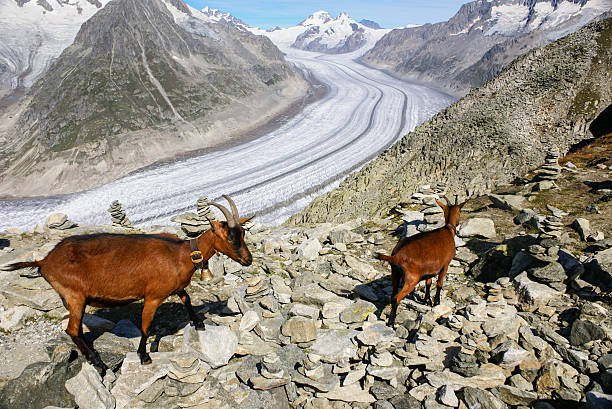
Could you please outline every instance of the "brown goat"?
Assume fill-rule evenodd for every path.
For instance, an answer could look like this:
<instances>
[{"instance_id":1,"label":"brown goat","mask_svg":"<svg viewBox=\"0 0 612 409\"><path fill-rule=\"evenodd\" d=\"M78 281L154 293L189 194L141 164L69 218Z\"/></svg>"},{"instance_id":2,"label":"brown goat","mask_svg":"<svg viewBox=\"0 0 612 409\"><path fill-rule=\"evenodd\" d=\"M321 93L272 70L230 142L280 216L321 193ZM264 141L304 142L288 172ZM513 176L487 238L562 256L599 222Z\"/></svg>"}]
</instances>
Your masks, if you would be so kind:
<instances>
[{"instance_id":1,"label":"brown goat","mask_svg":"<svg viewBox=\"0 0 612 409\"><path fill-rule=\"evenodd\" d=\"M450 205L447 198L448 206L437 200L436 202L444 210L445 226L431 231L425 232L409 237L402 237L395 246L390 257L377 252L376 258L390 262L392 273L392 291L391 300L392 308L390 320L390 325L394 324L398 305L405 296L411 293L421 280L426 279L426 302L431 306L430 287L434 276L438 276L435 305L440 304L440 293L444 278L447 272L450 261L454 258L456 249L454 239L461 209L465 203ZM400 279L403 279L403 286L398 294Z\"/></svg>"},{"instance_id":2,"label":"brown goat","mask_svg":"<svg viewBox=\"0 0 612 409\"><path fill-rule=\"evenodd\" d=\"M62 240L43 260L10 264L5 270L14 270L27 267L38 267L41 274L58 293L69 312L69 321L66 331L83 354L102 374L107 368L95 350L87 345L83 337L82 318L86 305L105 307L127 304L144 298L141 325L142 337L137 351L142 364L152 363L145 348L152 320L157 309L169 295L177 294L185 305L191 321L200 329L204 323L196 314L185 289L189 284L196 267L191 257L190 243L168 234L151 235L141 234L102 234L73 236ZM240 219L235 205L229 197L225 196L233 212L218 204L210 203L220 209L228 222L211 221L211 228L197 239L197 246L204 262L217 252L221 252L245 266L251 265L252 256L244 241L244 229L240 225L250 219Z\"/></svg>"}]
</instances>

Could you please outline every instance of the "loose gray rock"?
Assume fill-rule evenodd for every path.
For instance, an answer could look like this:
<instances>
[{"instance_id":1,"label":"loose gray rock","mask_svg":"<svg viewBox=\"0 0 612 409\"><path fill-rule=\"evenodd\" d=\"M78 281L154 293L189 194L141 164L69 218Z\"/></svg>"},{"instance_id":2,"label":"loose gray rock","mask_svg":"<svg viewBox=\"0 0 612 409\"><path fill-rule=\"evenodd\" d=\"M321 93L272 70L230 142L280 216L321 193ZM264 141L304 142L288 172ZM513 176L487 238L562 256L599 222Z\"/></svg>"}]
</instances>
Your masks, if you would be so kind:
<instances>
[{"instance_id":1,"label":"loose gray rock","mask_svg":"<svg viewBox=\"0 0 612 409\"><path fill-rule=\"evenodd\" d=\"M85 361L82 366L81 371L73 378L67 380L65 385L67 390L75 397L75 401L81 409L115 409L115 399L102 383L102 379L94 367Z\"/></svg>"},{"instance_id":2,"label":"loose gray rock","mask_svg":"<svg viewBox=\"0 0 612 409\"><path fill-rule=\"evenodd\" d=\"M486 218L481 218L477 217L468 220L462 223L459 227L457 233L461 237L466 237L479 236L491 239L496 237L495 226L493 220Z\"/></svg>"},{"instance_id":3,"label":"loose gray rock","mask_svg":"<svg viewBox=\"0 0 612 409\"><path fill-rule=\"evenodd\" d=\"M238 348L238 338L235 332L225 326L219 326L206 324L204 330L194 330L196 329L188 325L185 329L181 351L186 352L194 351L199 355L201 359L210 364L214 369L227 364Z\"/></svg>"},{"instance_id":4,"label":"loose gray rock","mask_svg":"<svg viewBox=\"0 0 612 409\"><path fill-rule=\"evenodd\" d=\"M569 338L571 345L575 346L579 346L591 341L595 340L604 339L606 335L605 331L598 325L591 321L581 320L575 320L572 325Z\"/></svg>"}]
</instances>

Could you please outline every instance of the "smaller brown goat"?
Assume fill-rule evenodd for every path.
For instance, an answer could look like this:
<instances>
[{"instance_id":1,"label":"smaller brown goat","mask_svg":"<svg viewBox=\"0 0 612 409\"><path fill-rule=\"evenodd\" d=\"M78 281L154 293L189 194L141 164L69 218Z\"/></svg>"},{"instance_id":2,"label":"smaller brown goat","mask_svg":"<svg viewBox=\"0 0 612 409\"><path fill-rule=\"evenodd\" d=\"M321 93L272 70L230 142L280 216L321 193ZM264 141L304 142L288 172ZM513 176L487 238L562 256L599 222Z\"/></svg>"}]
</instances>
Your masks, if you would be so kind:
<instances>
[{"instance_id":1,"label":"smaller brown goat","mask_svg":"<svg viewBox=\"0 0 612 409\"><path fill-rule=\"evenodd\" d=\"M244 230L241 225L250 219L240 219L235 204L229 197L224 195L233 212L215 202L210 204L222 210L227 222L210 221L212 228L197 238L197 250L192 249L190 242L168 234L151 235L141 234L95 234L68 237L60 242L42 261L12 263L4 269L9 271L27 267L39 268L41 274L58 293L69 312L69 321L66 331L83 354L102 374L108 369L94 349L86 344L82 330L82 319L86 305L106 307L128 304L144 298L141 323L142 337L137 351L142 364L151 364L151 359L145 348L151 323L156 311L168 296L175 294L180 297L186 308L191 321L200 329L204 322L195 314L186 289L196 268L196 263L208 260L216 252L221 252L245 266L251 265L252 256L244 241Z\"/></svg>"},{"instance_id":2,"label":"smaller brown goat","mask_svg":"<svg viewBox=\"0 0 612 409\"><path fill-rule=\"evenodd\" d=\"M445 226L431 231L420 233L410 237L402 237L395 246L390 257L377 252L376 258L390 262L392 273L392 291L391 300L392 308L390 320L390 324L394 325L398 305L405 296L411 293L421 280L426 279L426 302L431 306L430 288L433 277L438 276L437 289L434 305L440 304L440 293L444 278L447 272L450 261L454 258L456 249L454 239L461 209L466 203L457 204L456 198L454 206L447 200L448 206L439 201L435 201L444 210ZM403 286L399 292L399 283L403 278Z\"/></svg>"}]
</instances>

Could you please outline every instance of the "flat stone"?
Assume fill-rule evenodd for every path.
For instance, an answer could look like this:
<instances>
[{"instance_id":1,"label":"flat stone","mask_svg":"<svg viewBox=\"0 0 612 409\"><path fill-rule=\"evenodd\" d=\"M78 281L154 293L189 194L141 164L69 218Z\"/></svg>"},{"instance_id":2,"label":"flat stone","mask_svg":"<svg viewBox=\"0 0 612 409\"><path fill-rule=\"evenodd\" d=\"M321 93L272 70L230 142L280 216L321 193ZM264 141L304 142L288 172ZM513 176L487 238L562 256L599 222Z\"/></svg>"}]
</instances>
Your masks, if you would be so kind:
<instances>
[{"instance_id":1,"label":"flat stone","mask_svg":"<svg viewBox=\"0 0 612 409\"><path fill-rule=\"evenodd\" d=\"M321 243L316 239L311 239L305 241L297 247L297 254L299 258L308 261L314 260L318 258L319 253L322 249Z\"/></svg>"},{"instance_id":2,"label":"flat stone","mask_svg":"<svg viewBox=\"0 0 612 409\"><path fill-rule=\"evenodd\" d=\"M500 208L504 210L516 211L520 211L525 207L526 201L525 196L515 195L503 195L489 194L488 197L492 202L494 207Z\"/></svg>"},{"instance_id":3,"label":"flat stone","mask_svg":"<svg viewBox=\"0 0 612 409\"><path fill-rule=\"evenodd\" d=\"M340 313L340 321L346 323L353 323L362 322L366 320L370 314L378 310L375 305L367 301L363 300L357 300L355 303L349 306Z\"/></svg>"},{"instance_id":4,"label":"flat stone","mask_svg":"<svg viewBox=\"0 0 612 409\"><path fill-rule=\"evenodd\" d=\"M546 285L534 282L529 279L526 271L514 278L514 283L520 307L524 311L530 312L534 311L540 307L545 306L553 299L560 296L562 294Z\"/></svg>"},{"instance_id":5,"label":"flat stone","mask_svg":"<svg viewBox=\"0 0 612 409\"><path fill-rule=\"evenodd\" d=\"M81 371L74 377L66 381L65 385L66 389L75 397L75 401L80 408L85 409L115 409L115 399L102 383L102 379L100 375L91 364L84 362Z\"/></svg>"},{"instance_id":6,"label":"flat stone","mask_svg":"<svg viewBox=\"0 0 612 409\"><path fill-rule=\"evenodd\" d=\"M290 314L309 318L315 320L319 318L320 312L319 308L314 307L307 305L298 303L294 303L290 311Z\"/></svg>"},{"instance_id":7,"label":"flat stone","mask_svg":"<svg viewBox=\"0 0 612 409\"><path fill-rule=\"evenodd\" d=\"M263 390L267 390L279 387L287 384L292 380L289 376L275 379L271 379L260 376L250 377L250 382L254 389Z\"/></svg>"},{"instance_id":8,"label":"flat stone","mask_svg":"<svg viewBox=\"0 0 612 409\"><path fill-rule=\"evenodd\" d=\"M317 339L310 348L313 353L319 355L324 362L335 363L343 359L354 359L357 355L357 348L352 340L359 332L355 330L322 329L318 331Z\"/></svg>"},{"instance_id":9,"label":"flat stone","mask_svg":"<svg viewBox=\"0 0 612 409\"><path fill-rule=\"evenodd\" d=\"M241 319L239 327L240 331L250 331L255 328L255 327L259 322L260 320L258 315L256 311L252 310L250 310L245 313Z\"/></svg>"},{"instance_id":10,"label":"flat stone","mask_svg":"<svg viewBox=\"0 0 612 409\"><path fill-rule=\"evenodd\" d=\"M346 402L372 403L377 400L370 394L368 390L363 390L358 383L354 383L347 386L339 386L333 390L329 392L323 393L317 393L317 397L322 397L326 398L330 400L338 400Z\"/></svg>"},{"instance_id":11,"label":"flat stone","mask_svg":"<svg viewBox=\"0 0 612 409\"><path fill-rule=\"evenodd\" d=\"M111 392L116 401L116 409L121 409L127 406L133 398L153 384L156 380L168 375L170 363L168 356L174 353L150 353L152 363L147 365L141 365L137 352L129 352L124 359L120 372Z\"/></svg>"},{"instance_id":12,"label":"flat stone","mask_svg":"<svg viewBox=\"0 0 612 409\"><path fill-rule=\"evenodd\" d=\"M225 326L218 326L206 324L204 330L197 330L190 326L185 328L181 350L183 352L196 352L202 360L210 364L214 369L227 364L231 358L236 353L238 346L238 338L235 332Z\"/></svg>"},{"instance_id":13,"label":"flat stone","mask_svg":"<svg viewBox=\"0 0 612 409\"><path fill-rule=\"evenodd\" d=\"M295 288L291 297L294 302L321 307L326 303L330 302L345 303L346 299L337 295L330 291L323 289L318 283L312 283Z\"/></svg>"},{"instance_id":14,"label":"flat stone","mask_svg":"<svg viewBox=\"0 0 612 409\"><path fill-rule=\"evenodd\" d=\"M556 262L552 262L540 267L533 267L528 270L529 276L532 279L538 282L545 283L545 284L557 282L562 282L568 278L563 267L560 263Z\"/></svg>"},{"instance_id":15,"label":"flat stone","mask_svg":"<svg viewBox=\"0 0 612 409\"><path fill-rule=\"evenodd\" d=\"M36 315L36 311L28 306L22 305L10 308L4 311L0 311L0 329L8 332L12 332L22 328L24 325L27 319L34 317Z\"/></svg>"},{"instance_id":16,"label":"flat stone","mask_svg":"<svg viewBox=\"0 0 612 409\"><path fill-rule=\"evenodd\" d=\"M447 370L436 372L432 372L426 375L426 377L429 383L436 388L446 385L456 390L468 386L476 387L484 389L489 389L493 387L503 385L505 382L506 376L501 368L492 364L484 364L479 369L479 374L474 376L464 377L456 373Z\"/></svg>"},{"instance_id":17,"label":"flat stone","mask_svg":"<svg viewBox=\"0 0 612 409\"><path fill-rule=\"evenodd\" d=\"M110 331L114 328L116 324L112 321L103 318L93 314L84 313L82 320L82 324L90 331Z\"/></svg>"},{"instance_id":18,"label":"flat stone","mask_svg":"<svg viewBox=\"0 0 612 409\"><path fill-rule=\"evenodd\" d=\"M457 233L461 237L466 237L479 236L491 239L496 237L495 227L492 219L486 218L472 218L462 223L459 227Z\"/></svg>"},{"instance_id":19,"label":"flat stone","mask_svg":"<svg viewBox=\"0 0 612 409\"><path fill-rule=\"evenodd\" d=\"M391 328L382 323L378 323L372 324L364 323L363 329L356 338L365 345L374 346L383 343L391 341L395 335L395 331Z\"/></svg>"},{"instance_id":20,"label":"flat stone","mask_svg":"<svg viewBox=\"0 0 612 409\"><path fill-rule=\"evenodd\" d=\"M298 317L291 317L282 327L282 334L291 337L291 341L294 343L308 342L317 338L317 332L314 320L304 317Z\"/></svg>"},{"instance_id":21,"label":"flat stone","mask_svg":"<svg viewBox=\"0 0 612 409\"><path fill-rule=\"evenodd\" d=\"M349 268L349 276L357 279L363 281L374 279L378 275L378 271L374 267L374 266L359 259L349 255L345 255L345 261Z\"/></svg>"},{"instance_id":22,"label":"flat stone","mask_svg":"<svg viewBox=\"0 0 612 409\"><path fill-rule=\"evenodd\" d=\"M467 386L462 390L461 397L466 404L468 408L505 409L507 408L505 404L495 396L489 392L476 387Z\"/></svg>"},{"instance_id":23,"label":"flat stone","mask_svg":"<svg viewBox=\"0 0 612 409\"><path fill-rule=\"evenodd\" d=\"M32 278L28 278L18 277L2 289L1 293L7 300L11 304L16 306L20 305L24 305L39 311L48 311L63 307L61 299L57 293L52 288L42 277Z\"/></svg>"}]
</instances>

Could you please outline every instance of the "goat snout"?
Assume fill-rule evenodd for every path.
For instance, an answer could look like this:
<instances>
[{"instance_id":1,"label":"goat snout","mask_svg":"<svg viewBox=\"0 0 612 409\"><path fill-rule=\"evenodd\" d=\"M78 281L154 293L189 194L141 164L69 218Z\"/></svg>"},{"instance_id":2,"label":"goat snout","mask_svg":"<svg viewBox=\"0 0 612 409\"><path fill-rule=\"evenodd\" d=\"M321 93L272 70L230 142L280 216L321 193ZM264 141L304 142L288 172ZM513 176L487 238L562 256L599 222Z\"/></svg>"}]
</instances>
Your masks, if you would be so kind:
<instances>
[{"instance_id":1,"label":"goat snout","mask_svg":"<svg viewBox=\"0 0 612 409\"><path fill-rule=\"evenodd\" d=\"M244 257L239 260L239 263L243 266L250 266L252 263L252 257L250 254L248 257Z\"/></svg>"}]
</instances>

